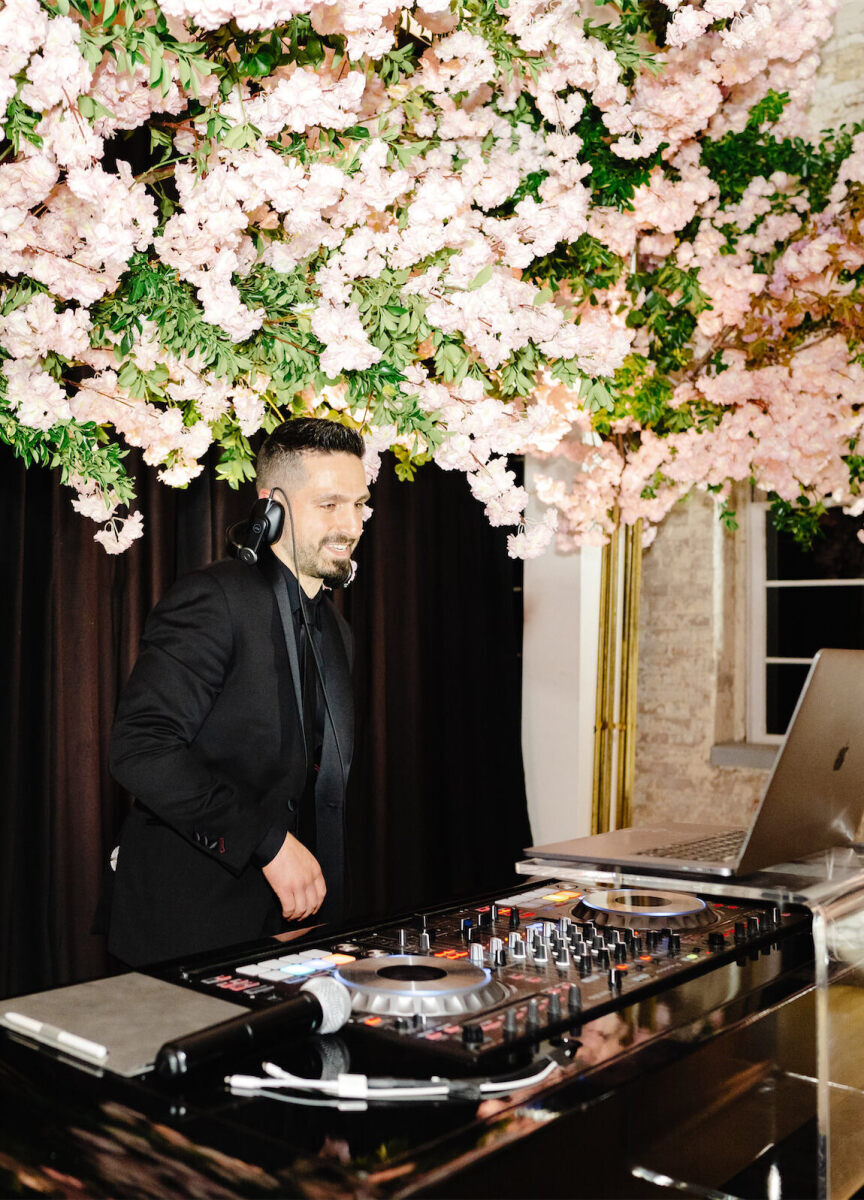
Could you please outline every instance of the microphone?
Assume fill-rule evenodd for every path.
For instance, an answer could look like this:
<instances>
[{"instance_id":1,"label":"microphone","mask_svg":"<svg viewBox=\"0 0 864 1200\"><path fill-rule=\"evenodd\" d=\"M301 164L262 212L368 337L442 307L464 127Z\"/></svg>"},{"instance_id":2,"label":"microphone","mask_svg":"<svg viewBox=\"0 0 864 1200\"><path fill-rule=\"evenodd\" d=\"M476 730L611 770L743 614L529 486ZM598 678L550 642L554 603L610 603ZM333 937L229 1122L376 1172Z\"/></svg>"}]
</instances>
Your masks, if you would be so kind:
<instances>
[{"instance_id":1,"label":"microphone","mask_svg":"<svg viewBox=\"0 0 864 1200\"><path fill-rule=\"evenodd\" d=\"M331 976L321 976L305 982L298 994L283 1002L266 1009L246 1013L165 1043L156 1055L155 1070L162 1077L175 1080L185 1078L193 1073L220 1062L230 1055L243 1053L293 1037L302 1038L312 1033L329 1034L341 1028L351 1015L351 997L347 988Z\"/></svg>"}]
</instances>

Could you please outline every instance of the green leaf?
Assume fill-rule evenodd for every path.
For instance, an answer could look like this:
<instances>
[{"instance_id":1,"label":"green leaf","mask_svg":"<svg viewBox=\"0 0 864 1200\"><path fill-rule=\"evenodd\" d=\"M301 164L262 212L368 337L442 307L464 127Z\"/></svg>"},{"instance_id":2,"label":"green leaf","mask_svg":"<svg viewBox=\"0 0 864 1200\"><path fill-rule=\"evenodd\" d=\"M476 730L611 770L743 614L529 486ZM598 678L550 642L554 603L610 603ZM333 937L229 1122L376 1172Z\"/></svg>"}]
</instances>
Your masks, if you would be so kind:
<instances>
[{"instance_id":1,"label":"green leaf","mask_svg":"<svg viewBox=\"0 0 864 1200\"><path fill-rule=\"evenodd\" d=\"M77 98L77 106L81 116L90 121L103 117L113 118L115 114L93 97L87 94L83 94Z\"/></svg>"},{"instance_id":2,"label":"green leaf","mask_svg":"<svg viewBox=\"0 0 864 1200\"><path fill-rule=\"evenodd\" d=\"M493 264L486 264L478 273L467 286L467 290L472 291L477 290L492 279L493 269Z\"/></svg>"}]
</instances>

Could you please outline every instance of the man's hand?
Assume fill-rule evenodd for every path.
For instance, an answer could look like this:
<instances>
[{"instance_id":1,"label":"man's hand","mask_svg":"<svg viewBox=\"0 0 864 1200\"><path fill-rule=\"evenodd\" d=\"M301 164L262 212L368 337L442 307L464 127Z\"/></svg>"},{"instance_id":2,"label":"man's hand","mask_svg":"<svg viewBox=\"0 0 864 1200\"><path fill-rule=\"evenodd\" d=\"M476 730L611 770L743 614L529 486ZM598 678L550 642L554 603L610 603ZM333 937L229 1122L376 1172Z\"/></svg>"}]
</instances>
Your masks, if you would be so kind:
<instances>
[{"instance_id":1,"label":"man's hand","mask_svg":"<svg viewBox=\"0 0 864 1200\"><path fill-rule=\"evenodd\" d=\"M284 919L305 919L319 909L326 895L326 887L319 863L313 854L288 832L277 855L261 870L280 902Z\"/></svg>"}]
</instances>

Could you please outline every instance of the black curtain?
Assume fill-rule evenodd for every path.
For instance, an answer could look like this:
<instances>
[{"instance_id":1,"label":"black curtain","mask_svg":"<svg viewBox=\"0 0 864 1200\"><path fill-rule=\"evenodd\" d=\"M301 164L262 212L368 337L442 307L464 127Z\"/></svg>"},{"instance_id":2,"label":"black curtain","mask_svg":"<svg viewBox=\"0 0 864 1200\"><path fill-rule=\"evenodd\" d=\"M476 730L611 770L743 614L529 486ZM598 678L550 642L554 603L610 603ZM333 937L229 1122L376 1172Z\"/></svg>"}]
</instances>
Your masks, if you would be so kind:
<instances>
[{"instance_id":1,"label":"black curtain","mask_svg":"<svg viewBox=\"0 0 864 1200\"><path fill-rule=\"evenodd\" d=\"M359 577L338 599L355 632L358 741L348 810L353 909L359 919L511 884L514 862L530 842L520 750L521 566L506 557L505 532L489 528L463 477L428 465L413 484L398 483L386 458L373 492L374 512L358 551ZM0 490L6 527L0 552L0 615L7 640L0 685L0 994L9 995L98 975L106 969L104 943L88 933L105 863L129 801L106 773L106 746L117 695L134 662L145 615L176 577L225 554L225 528L248 512L253 492L234 492L206 471L184 491L168 489L132 453L127 461L136 480L146 536L121 557L110 557L91 539L96 526L75 513L56 473L24 466L0 445Z\"/></svg>"}]
</instances>

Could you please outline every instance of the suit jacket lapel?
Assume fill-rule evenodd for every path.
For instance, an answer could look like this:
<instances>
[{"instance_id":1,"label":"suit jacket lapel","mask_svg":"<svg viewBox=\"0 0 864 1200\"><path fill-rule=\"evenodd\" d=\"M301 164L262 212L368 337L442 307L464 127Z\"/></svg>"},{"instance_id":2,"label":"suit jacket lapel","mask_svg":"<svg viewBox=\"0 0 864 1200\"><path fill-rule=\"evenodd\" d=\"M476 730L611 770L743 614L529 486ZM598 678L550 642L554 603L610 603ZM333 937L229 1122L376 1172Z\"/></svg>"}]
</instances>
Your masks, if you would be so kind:
<instances>
[{"instance_id":1,"label":"suit jacket lapel","mask_svg":"<svg viewBox=\"0 0 864 1200\"><path fill-rule=\"evenodd\" d=\"M291 610L289 593L283 570L275 556L271 552L261 559L261 569L273 588L280 618L289 664L305 754L306 746L299 654L295 626Z\"/></svg>"},{"instance_id":2,"label":"suit jacket lapel","mask_svg":"<svg viewBox=\"0 0 864 1200\"><path fill-rule=\"evenodd\" d=\"M315 791L318 828L317 856L328 881L327 910L335 920L341 912L344 900L345 849L344 815L345 789L353 751L353 704L350 672L344 644L330 602L325 600L321 607L323 659L331 719L325 714L324 740ZM334 723L338 742L334 735Z\"/></svg>"},{"instance_id":3,"label":"suit jacket lapel","mask_svg":"<svg viewBox=\"0 0 864 1200\"><path fill-rule=\"evenodd\" d=\"M331 603L325 599L321 607L323 658L329 704L338 739L337 749L330 720L325 719L325 726L321 768L319 775L319 787L322 782L320 775L325 769L329 781L332 759L333 782L338 784L343 797L353 754L354 728L354 712L351 676L343 639L340 633Z\"/></svg>"}]
</instances>

